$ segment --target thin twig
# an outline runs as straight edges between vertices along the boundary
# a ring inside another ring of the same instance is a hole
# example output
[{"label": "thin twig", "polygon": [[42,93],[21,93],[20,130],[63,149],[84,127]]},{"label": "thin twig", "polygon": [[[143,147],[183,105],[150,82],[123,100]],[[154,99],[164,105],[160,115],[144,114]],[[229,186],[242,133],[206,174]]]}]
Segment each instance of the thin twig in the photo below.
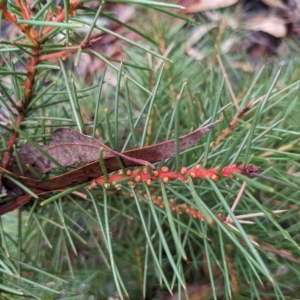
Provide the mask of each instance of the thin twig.
[{"label": "thin twig", "polygon": [[[238,204],[245,189],[247,183],[244,181],[235,200],[231,208],[232,213],[233,212]],[[225,221],[225,224],[229,222],[231,218],[230,219],[230,215],[228,215]]]},{"label": "thin twig", "polygon": [[229,80],[225,69],[221,59],[218,54],[216,57],[220,66],[221,70],[226,82],[227,87],[231,96],[233,102],[235,106],[237,111],[239,111],[238,101],[237,100],[232,88],[231,84]]}]

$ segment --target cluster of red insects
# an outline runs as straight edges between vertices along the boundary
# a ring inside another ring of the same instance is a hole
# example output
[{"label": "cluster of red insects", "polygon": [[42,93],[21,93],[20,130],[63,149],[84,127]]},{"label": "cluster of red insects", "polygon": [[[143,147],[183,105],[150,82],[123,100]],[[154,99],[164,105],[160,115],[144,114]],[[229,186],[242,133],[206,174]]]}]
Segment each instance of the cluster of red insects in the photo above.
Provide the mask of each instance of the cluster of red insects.
[{"label": "cluster of red insects", "polygon": [[131,187],[135,187],[135,183],[143,181],[150,186],[153,181],[160,179],[166,184],[171,180],[180,180],[186,183],[188,182],[188,176],[194,179],[204,179],[209,178],[215,181],[218,181],[219,177],[233,177],[233,173],[238,173],[250,176],[254,173],[258,171],[258,167],[251,165],[243,165],[239,166],[233,165],[225,167],[218,173],[218,167],[211,169],[201,169],[201,165],[197,165],[190,169],[182,167],[178,173],[170,171],[168,167],[164,166],[157,170],[151,170],[145,167],[132,171],[128,169],[124,175],[122,171],[116,173],[110,174],[107,178],[101,177],[92,181],[91,187],[102,184],[115,184],[119,181],[126,179],[133,179],[129,183]]}]

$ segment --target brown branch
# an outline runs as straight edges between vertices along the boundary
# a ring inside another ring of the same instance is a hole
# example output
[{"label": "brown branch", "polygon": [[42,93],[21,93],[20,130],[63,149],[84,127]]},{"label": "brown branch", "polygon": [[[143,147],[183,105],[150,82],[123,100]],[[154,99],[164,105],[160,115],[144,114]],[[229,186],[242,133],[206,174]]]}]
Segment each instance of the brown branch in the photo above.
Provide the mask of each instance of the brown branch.
[{"label": "brown branch", "polygon": [[233,102],[235,106],[237,111],[239,110],[238,102],[235,95],[231,84],[228,78],[225,68],[221,59],[219,55],[216,55],[218,62],[222,71],[223,76],[225,79],[226,84],[230,94]]},{"label": "brown branch", "polygon": [[[67,50],[40,56],[40,44],[38,41],[41,36],[37,32],[34,27],[17,23],[17,17],[9,12],[5,4],[1,4],[0,9],[2,12],[3,18],[16,25],[24,34],[33,47],[31,51],[32,55],[29,59],[27,67],[27,77],[24,83],[24,98],[19,107],[18,115],[14,121],[15,125],[19,126],[26,116],[26,110],[32,96],[36,73],[36,67],[40,61],[60,57],[78,50]],[[3,169],[7,168],[11,159],[13,146],[14,146],[19,135],[15,130],[9,137],[7,143],[6,151],[3,156],[1,165]],[[16,0],[16,4],[20,9],[23,20],[31,20],[31,13],[30,8],[25,0]],[[68,13],[73,15],[79,4],[79,0],[71,0]],[[63,22],[65,18],[65,13],[62,9],[54,20],[56,22]],[[46,27],[43,32],[43,35],[51,31],[54,27]],[[2,174],[0,174],[0,189],[2,184]],[[89,45],[87,42],[85,46]]]},{"label": "brown branch", "polygon": [[32,54],[33,54],[31,58],[29,58],[29,62],[27,66],[27,72],[28,76],[25,81],[24,84],[24,110],[25,112],[26,108],[30,101],[32,94],[32,89],[35,79],[36,72],[35,67],[39,62],[40,60],[39,55],[40,57],[40,48],[39,46],[32,50]]},{"label": "brown branch", "polygon": [[[8,151],[6,152],[4,152],[2,160],[2,168],[6,169],[8,165],[11,158],[11,150],[12,150],[18,136],[18,132],[14,131],[9,138],[7,143],[7,147]],[[16,117],[15,122],[16,125],[19,125],[23,120],[25,115],[21,114],[20,115]],[[2,173],[0,176],[0,180],[2,175]],[[0,183],[1,185],[1,181]]]},{"label": "brown branch", "polygon": [[[34,48],[32,50],[32,57],[30,57],[29,62],[27,66],[27,77],[24,83],[24,99],[19,105],[18,115],[14,121],[15,125],[19,126],[25,118],[27,105],[28,105],[32,96],[32,89],[34,82],[36,73],[35,66],[39,63],[39,58],[40,46],[36,39],[37,35],[36,31],[28,26],[27,25],[17,24],[17,20],[16,16],[10,13],[7,9],[5,5],[1,5],[0,7],[3,11],[3,17],[16,25],[25,35]],[[12,150],[14,146],[19,135],[17,131],[13,131],[13,132],[9,137],[7,142],[6,151],[3,155],[1,167],[5,169],[7,168],[12,156]],[[17,0],[16,5],[20,7],[23,19],[30,19],[30,13],[29,8],[26,3],[24,3],[19,0]],[[0,176],[0,188],[2,185],[2,173]]]},{"label": "brown branch", "polygon": [[66,55],[76,52],[81,48],[82,49],[86,49],[92,47],[92,45],[102,38],[102,34],[101,36],[94,37],[91,39],[87,41],[82,42],[78,47],[77,49],[68,49],[60,51],[42,55],[39,57],[40,61],[49,60],[54,60],[52,59],[58,60],[58,58],[64,59]]},{"label": "brown branch", "polygon": [[212,149],[213,149],[219,145],[222,141],[223,140],[237,127],[239,123],[239,119],[242,119],[249,110],[260,101],[262,100],[264,96],[261,96],[261,97],[257,99],[246,104],[243,109],[239,111],[237,115],[235,115],[230,123],[229,127],[222,131],[221,135],[220,135],[214,143],[212,143]]},{"label": "brown branch", "polygon": [[[39,61],[39,43],[36,49],[32,49],[32,56],[29,60],[27,67],[27,73],[28,75],[24,83],[24,100],[20,104],[19,114],[14,121],[15,125],[19,126],[26,116],[26,109],[29,103],[32,96],[32,89],[35,79],[36,72],[35,67]],[[2,161],[2,168],[6,169],[12,156],[12,150],[14,146],[19,135],[17,131],[15,131],[9,136],[7,144],[6,151],[3,156]],[[0,179],[2,179],[2,176],[0,176]]]},{"label": "brown branch", "polygon": [[72,49],[64,50],[57,52],[46,54],[40,56],[40,61],[49,60],[54,60],[52,59],[58,60],[58,58],[62,58],[64,61],[65,56],[72,53],[76,52],[81,47],[78,47],[78,49]]}]

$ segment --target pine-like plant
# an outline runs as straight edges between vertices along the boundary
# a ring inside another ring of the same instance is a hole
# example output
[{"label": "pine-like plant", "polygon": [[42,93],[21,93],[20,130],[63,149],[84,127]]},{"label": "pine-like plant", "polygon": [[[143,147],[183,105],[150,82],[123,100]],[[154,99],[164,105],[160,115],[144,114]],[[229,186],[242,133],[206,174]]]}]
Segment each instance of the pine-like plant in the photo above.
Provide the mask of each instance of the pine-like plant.
[{"label": "pine-like plant", "polygon": [[[187,53],[191,43],[190,36],[196,22],[174,13],[176,5],[141,0],[116,3],[65,0],[60,7],[54,2],[1,1],[2,37],[0,52],[1,154],[0,283],[1,299],[19,299],[25,296],[32,299],[296,299],[299,293],[298,199],[299,193],[299,126],[297,113],[300,109],[297,59],[287,61],[281,71],[276,60],[257,71],[247,73],[232,67],[235,60],[248,59],[244,53],[238,56],[223,52],[222,43],[229,39],[233,31],[211,31],[195,46],[201,55],[201,63]],[[131,24],[122,20],[122,13],[130,6],[137,10]],[[201,132],[201,140],[197,143],[189,138],[196,132]],[[117,17],[112,13],[116,6],[121,14]],[[12,38],[13,29],[18,33]]]}]

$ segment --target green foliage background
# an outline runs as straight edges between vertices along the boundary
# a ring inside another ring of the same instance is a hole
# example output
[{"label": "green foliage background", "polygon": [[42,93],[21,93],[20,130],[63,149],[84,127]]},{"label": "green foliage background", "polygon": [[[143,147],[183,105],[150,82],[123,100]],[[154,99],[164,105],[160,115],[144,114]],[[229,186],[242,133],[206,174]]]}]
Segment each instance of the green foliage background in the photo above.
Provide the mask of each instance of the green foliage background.
[{"label": "green foliage background", "polygon": [[[134,27],[144,38],[132,46],[123,38],[124,61],[112,65],[112,59],[90,49],[83,51],[105,62],[107,66],[92,76],[90,83],[84,80],[88,74],[79,73],[74,61],[80,62],[81,49],[64,61],[41,63],[38,67],[33,95],[16,146],[17,150],[26,140],[27,135],[36,142],[49,143],[51,131],[61,127],[71,127],[102,140],[106,144],[116,150],[125,150],[149,145],[189,133],[204,123],[222,119],[220,123],[195,146],[163,164],[175,171],[182,166],[191,167],[198,163],[207,168],[248,163],[258,166],[266,179],[250,178],[241,175],[234,178],[221,178],[217,183],[211,180],[182,182],[173,181],[166,185],[158,182],[149,187],[140,182],[134,190],[125,183],[120,189],[99,187],[91,191],[79,190],[88,196],[84,199],[70,190],[48,196],[47,204],[41,207],[39,198],[20,210],[1,216],[0,231],[1,236],[0,287],[2,299],[18,299],[25,295],[33,299],[106,299],[110,296],[119,299],[171,299],[171,292],[177,294],[179,299],[192,298],[190,287],[197,286],[198,299],[295,299],[299,293],[299,212],[297,203],[299,196],[299,69],[296,42],[290,41],[289,55],[282,54],[247,73],[233,67],[235,61],[250,61],[246,53],[223,53],[221,45],[234,35],[236,45],[241,42],[246,32],[227,29],[216,46],[217,29],[210,30],[195,47],[205,56],[199,63],[186,54],[188,37],[205,18],[200,16],[189,22],[182,20],[174,23],[174,18],[167,13],[173,10],[172,5],[159,6],[149,1],[139,1]],[[2,93],[1,108],[13,122],[16,116],[9,108],[9,99],[24,99],[23,86],[29,49],[23,44],[26,38],[22,35],[13,40],[1,41],[0,55],[3,62],[0,68]],[[68,22],[87,23],[91,30],[82,35],[77,34],[77,29],[58,28],[43,44],[44,53],[67,48],[67,41],[77,45],[95,29],[94,18],[112,18],[108,8],[91,9],[83,2],[84,8],[68,18]],[[213,143],[237,113],[216,57],[217,53],[221,58],[241,109],[251,101],[265,95],[239,122],[239,126],[217,147],[212,148]],[[165,205],[170,198],[203,212],[206,220],[202,222],[186,214],[179,215],[171,211],[168,205],[160,207],[147,200],[151,195],[160,196]],[[7,140],[14,128],[10,123],[2,123],[1,128],[1,154],[5,152]],[[245,179],[247,186],[234,213],[230,209]],[[253,224],[240,224],[237,215],[263,213],[249,219]],[[223,222],[227,215],[232,216],[234,229]],[[41,14],[34,22],[37,28],[45,16]],[[227,18],[232,13],[225,9],[219,12]],[[116,85],[110,83],[109,77],[117,79]],[[163,53],[171,44],[166,60]],[[277,215],[274,210],[287,210]],[[10,3],[10,9],[16,12],[14,5]],[[45,4],[37,3],[41,10]],[[89,22],[82,18],[89,15]],[[216,217],[220,212],[224,218]]]}]

